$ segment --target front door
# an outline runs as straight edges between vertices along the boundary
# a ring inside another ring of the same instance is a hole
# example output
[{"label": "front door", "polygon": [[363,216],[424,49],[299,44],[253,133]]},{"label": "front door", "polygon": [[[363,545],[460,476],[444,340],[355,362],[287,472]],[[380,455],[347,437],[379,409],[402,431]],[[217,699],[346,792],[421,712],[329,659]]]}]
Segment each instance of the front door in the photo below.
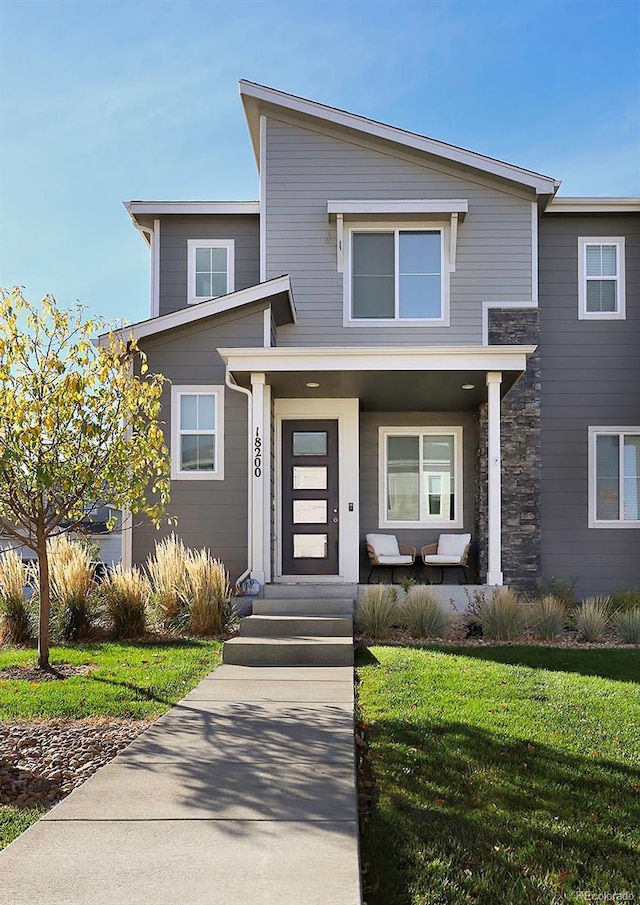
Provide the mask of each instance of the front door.
[{"label": "front door", "polygon": [[299,420],[282,421],[282,574],[287,575],[339,575],[338,420]]}]

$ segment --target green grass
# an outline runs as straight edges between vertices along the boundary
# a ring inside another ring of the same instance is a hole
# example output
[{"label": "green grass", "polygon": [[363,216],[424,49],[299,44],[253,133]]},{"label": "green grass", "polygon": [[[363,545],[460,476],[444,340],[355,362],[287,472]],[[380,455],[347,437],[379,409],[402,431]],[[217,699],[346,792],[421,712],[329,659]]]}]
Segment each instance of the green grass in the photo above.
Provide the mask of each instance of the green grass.
[{"label": "green grass", "polygon": [[[90,665],[91,674],[72,677],[61,681],[32,683],[24,680],[0,680],[0,720],[15,720],[105,717],[144,719],[160,715],[171,707],[220,662],[222,643],[218,641],[173,641],[160,643],[155,642],[86,644],[52,648],[50,660],[53,667],[59,664]],[[0,650],[0,669],[10,666],[35,666],[36,651],[14,649]]]},{"label": "green grass", "polygon": [[640,893],[640,650],[579,650],[514,647],[448,648],[444,647],[404,648],[379,646],[358,653],[359,705],[369,742],[375,789],[370,817],[363,822],[362,847],[370,890],[364,895],[369,905],[496,905],[499,901],[515,905],[579,905],[591,894]]},{"label": "green grass", "polygon": [[28,808],[21,808],[9,806],[0,806],[0,851],[4,848],[33,823],[48,809],[46,805],[39,805],[39,806]]}]

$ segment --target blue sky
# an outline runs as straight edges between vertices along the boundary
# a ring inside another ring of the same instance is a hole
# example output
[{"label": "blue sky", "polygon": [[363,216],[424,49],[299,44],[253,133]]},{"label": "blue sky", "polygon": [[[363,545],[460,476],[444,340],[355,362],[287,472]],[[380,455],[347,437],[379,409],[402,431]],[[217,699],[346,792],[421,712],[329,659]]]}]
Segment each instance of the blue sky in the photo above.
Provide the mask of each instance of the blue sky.
[{"label": "blue sky", "polygon": [[52,291],[65,306],[78,300],[103,317],[140,320],[149,314],[148,253],[120,202],[130,199],[257,199],[257,176],[237,88],[239,78],[253,80],[475,150],[562,179],[561,195],[640,195],[640,2],[633,0],[265,0],[1,0],[0,5],[0,285],[23,284],[30,299]]}]

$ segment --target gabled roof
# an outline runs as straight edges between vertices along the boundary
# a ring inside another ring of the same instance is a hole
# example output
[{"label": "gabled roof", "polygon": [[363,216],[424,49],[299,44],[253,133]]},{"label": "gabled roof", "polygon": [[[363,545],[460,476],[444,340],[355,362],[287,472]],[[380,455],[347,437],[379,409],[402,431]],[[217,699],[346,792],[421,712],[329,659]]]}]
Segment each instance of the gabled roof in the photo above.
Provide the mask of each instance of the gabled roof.
[{"label": "gabled roof", "polygon": [[[182,326],[194,324],[211,316],[238,309],[259,301],[269,301],[273,306],[275,324],[296,323],[296,314],[289,276],[284,275],[226,295],[194,304],[165,315],[150,318],[121,328],[112,332],[125,341],[130,335],[138,339],[158,334]],[[98,345],[107,345],[109,333],[103,333],[98,338]]]},{"label": "gabled roof", "polygon": [[370,119],[242,79],[239,84],[258,167],[260,166],[260,130],[259,123],[262,103],[277,106],[292,112],[353,130],[456,163],[532,188],[539,195],[552,197],[559,187],[560,182],[550,177],[425,136],[381,123]]}]

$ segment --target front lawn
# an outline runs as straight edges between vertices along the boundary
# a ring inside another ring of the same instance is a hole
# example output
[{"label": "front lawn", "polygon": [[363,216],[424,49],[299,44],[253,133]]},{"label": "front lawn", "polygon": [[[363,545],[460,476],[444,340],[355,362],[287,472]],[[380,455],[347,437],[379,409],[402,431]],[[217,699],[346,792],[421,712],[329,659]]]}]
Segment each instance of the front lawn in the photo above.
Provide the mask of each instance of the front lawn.
[{"label": "front lawn", "polygon": [[358,651],[359,707],[370,749],[367,767],[361,772],[362,790],[366,796],[370,770],[374,781],[372,804],[363,818],[362,847],[367,902],[371,905],[495,905],[501,901],[513,905],[575,905],[605,894],[640,893],[640,655],[639,649],[578,650],[516,647],[408,648],[380,646]]}]

